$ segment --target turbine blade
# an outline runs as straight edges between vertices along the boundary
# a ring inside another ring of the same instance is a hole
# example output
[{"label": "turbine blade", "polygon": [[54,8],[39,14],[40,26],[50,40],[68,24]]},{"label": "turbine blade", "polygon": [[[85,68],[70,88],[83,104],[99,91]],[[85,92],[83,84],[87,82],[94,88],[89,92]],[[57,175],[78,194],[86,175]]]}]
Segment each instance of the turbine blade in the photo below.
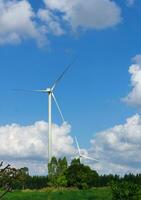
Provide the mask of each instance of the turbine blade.
[{"label": "turbine blade", "polygon": [[98,160],[94,158],[93,158],[83,155],[80,156],[82,157],[89,160],[97,161],[98,163]]},{"label": "turbine blade", "polygon": [[81,152],[80,149],[77,138],[75,135],[75,140],[76,144],[79,154],[79,156],[81,156]]},{"label": "turbine blade", "polygon": [[30,90],[18,89],[12,89],[12,91],[19,92],[44,92],[44,93],[48,91],[44,90]]},{"label": "turbine blade", "polygon": [[64,123],[64,121],[65,121],[61,110],[59,105],[54,94],[52,92],[52,96],[56,105],[59,112]]},{"label": "turbine blade", "polygon": [[73,64],[75,62],[76,58],[66,67],[66,68],[63,72],[56,80],[51,88],[52,92],[54,90],[57,85],[61,80],[70,68]]},{"label": "turbine blade", "polygon": [[47,90],[31,90],[34,92],[38,92],[47,93]]}]

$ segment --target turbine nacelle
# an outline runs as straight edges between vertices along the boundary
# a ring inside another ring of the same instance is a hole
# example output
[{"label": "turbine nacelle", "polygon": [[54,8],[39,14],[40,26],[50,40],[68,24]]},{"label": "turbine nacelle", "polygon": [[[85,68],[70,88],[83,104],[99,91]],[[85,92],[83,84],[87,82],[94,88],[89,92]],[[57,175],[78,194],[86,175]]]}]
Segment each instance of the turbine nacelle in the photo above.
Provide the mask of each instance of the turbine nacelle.
[{"label": "turbine nacelle", "polygon": [[46,92],[50,94],[51,93],[54,91],[50,88],[48,88],[47,87]]},{"label": "turbine nacelle", "polygon": [[54,92],[53,91],[51,88],[46,88],[48,89],[37,90],[33,90],[33,92],[39,92],[46,93],[50,94]]}]

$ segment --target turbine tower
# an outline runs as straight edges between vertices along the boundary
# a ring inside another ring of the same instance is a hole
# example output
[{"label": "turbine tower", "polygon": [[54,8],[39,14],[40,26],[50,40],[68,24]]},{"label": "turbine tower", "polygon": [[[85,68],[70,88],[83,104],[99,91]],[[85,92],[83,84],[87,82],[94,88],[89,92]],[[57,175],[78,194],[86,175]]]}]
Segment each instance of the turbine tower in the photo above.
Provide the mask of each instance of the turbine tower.
[{"label": "turbine tower", "polygon": [[92,158],[83,154],[82,152],[81,154],[81,150],[78,143],[77,137],[75,135],[75,140],[78,152],[78,157],[79,159],[84,158],[85,159],[94,161],[98,162],[98,160],[94,158]]},{"label": "turbine tower", "polygon": [[39,92],[44,93],[48,95],[48,159],[50,163],[52,156],[52,99],[53,99],[61,116],[63,122],[65,121],[61,110],[56,98],[53,92],[55,88],[51,87],[52,88],[49,88],[41,90],[31,90],[34,92]]}]

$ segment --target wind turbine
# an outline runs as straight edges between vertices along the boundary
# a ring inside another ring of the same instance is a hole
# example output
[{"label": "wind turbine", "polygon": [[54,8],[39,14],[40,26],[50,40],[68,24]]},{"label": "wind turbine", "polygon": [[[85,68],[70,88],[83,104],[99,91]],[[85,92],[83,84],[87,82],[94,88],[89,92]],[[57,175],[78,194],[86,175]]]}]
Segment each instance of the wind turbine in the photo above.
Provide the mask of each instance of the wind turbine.
[{"label": "wind turbine", "polygon": [[79,159],[83,158],[89,160],[95,161],[98,162],[98,160],[94,158],[92,158],[83,154],[82,152],[81,154],[81,150],[80,147],[78,143],[77,137],[75,135],[75,140],[78,152],[79,158]]},{"label": "wind turbine", "polygon": [[50,162],[52,158],[52,99],[53,99],[56,105],[61,117],[63,122],[65,122],[62,112],[56,98],[54,94],[54,89],[55,91],[56,87],[61,80],[67,72],[74,62],[76,60],[73,60],[73,62],[69,64],[63,72],[54,82],[51,87],[45,89],[35,90],[23,90],[21,91],[37,92],[43,93],[48,95],[48,162]]},{"label": "wind turbine", "polygon": [[33,90],[36,92],[46,93],[48,96],[48,159],[49,161],[47,162],[50,162],[52,158],[52,99],[53,99],[56,105],[61,117],[63,122],[65,122],[62,112],[56,98],[54,94],[54,89],[55,91],[56,87],[61,80],[67,72],[73,63],[74,61],[72,63],[67,66],[67,67],[63,72],[55,81],[52,85],[52,86],[46,89],[40,90]]}]

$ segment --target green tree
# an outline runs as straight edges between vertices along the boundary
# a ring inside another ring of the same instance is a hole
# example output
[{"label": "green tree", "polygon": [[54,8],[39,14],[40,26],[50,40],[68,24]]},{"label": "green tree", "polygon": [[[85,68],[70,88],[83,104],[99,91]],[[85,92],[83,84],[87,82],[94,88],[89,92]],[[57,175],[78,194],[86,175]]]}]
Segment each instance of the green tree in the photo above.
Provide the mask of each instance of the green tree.
[{"label": "green tree", "polygon": [[58,162],[56,158],[57,157],[52,157],[51,161],[48,165],[48,171],[49,185],[52,186],[52,185],[55,186],[56,185],[56,181],[58,168]]},{"label": "green tree", "polygon": [[59,158],[58,160],[57,171],[57,175],[59,176],[63,175],[66,170],[68,166],[67,161],[65,156],[63,159]]},{"label": "green tree", "polygon": [[52,186],[67,186],[67,180],[65,174],[66,171],[68,166],[67,161],[68,160],[64,157],[63,159],[59,158],[58,161],[54,156],[51,160],[51,161],[48,165],[48,171],[49,185]]},{"label": "green tree", "polygon": [[66,177],[63,173],[62,175],[59,175],[56,180],[56,184],[57,186],[66,187],[68,182]]},{"label": "green tree", "polygon": [[67,169],[68,165],[66,157],[62,158],[64,159],[59,158],[58,160],[57,171],[56,184],[57,186],[61,186],[66,187],[67,185],[67,179],[65,175],[65,173]]},{"label": "green tree", "polygon": [[80,159],[75,159],[73,160],[72,160],[71,164],[66,171],[66,175],[68,183],[68,186],[78,187],[80,189],[86,189],[86,188],[94,186],[95,183],[98,179],[98,175],[96,171],[92,170],[91,170],[89,166],[84,166],[86,165],[81,164]]},{"label": "green tree", "polygon": [[[29,176],[29,171],[27,167],[22,167],[24,168],[20,168],[19,171],[19,181],[18,182],[22,184],[22,189],[25,189],[25,185],[27,180]],[[15,182],[15,184],[16,184],[16,183]],[[18,184],[18,183],[17,182],[17,184]]]},{"label": "green tree", "polygon": [[4,193],[0,196],[0,200],[1,199],[9,192],[14,188],[15,183],[20,183],[24,180],[22,179],[21,178],[21,171],[18,169],[12,167],[8,164],[7,166],[3,167],[3,162],[1,162],[0,165],[0,184],[1,188],[5,189],[4,190]]}]

